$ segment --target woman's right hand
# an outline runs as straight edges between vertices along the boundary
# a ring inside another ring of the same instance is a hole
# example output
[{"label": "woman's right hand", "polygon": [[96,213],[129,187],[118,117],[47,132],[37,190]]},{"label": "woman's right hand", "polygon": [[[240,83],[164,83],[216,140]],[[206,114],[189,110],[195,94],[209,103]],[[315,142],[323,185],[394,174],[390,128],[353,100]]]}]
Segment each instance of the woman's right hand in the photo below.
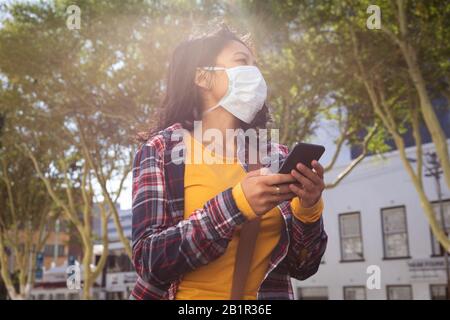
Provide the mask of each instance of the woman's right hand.
[{"label": "woman's right hand", "polygon": [[260,169],[248,172],[247,174],[241,182],[242,190],[248,202],[256,215],[262,215],[269,211],[283,201],[289,200],[296,196],[289,188],[289,183],[295,183],[296,181],[291,174],[273,174],[266,168],[262,168]]}]

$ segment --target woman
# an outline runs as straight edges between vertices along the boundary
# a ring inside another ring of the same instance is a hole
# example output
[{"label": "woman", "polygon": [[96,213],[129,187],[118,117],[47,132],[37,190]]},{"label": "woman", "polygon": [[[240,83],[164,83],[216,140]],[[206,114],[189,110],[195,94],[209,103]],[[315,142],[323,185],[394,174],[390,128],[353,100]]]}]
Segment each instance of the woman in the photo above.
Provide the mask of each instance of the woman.
[{"label": "woman", "polygon": [[[193,134],[195,121],[200,121],[202,131],[214,130],[226,136],[225,132],[230,129],[265,128],[269,118],[267,105],[265,101],[267,93],[266,83],[259,71],[250,45],[223,24],[216,33],[182,42],[174,51],[169,67],[166,93],[162,106],[159,127],[144,139],[135,156],[133,167],[133,261],[139,277],[129,299],[294,299],[289,277],[303,280],[314,274],[318,269],[327,241],[322,218],[323,202],[321,196],[324,187],[322,166],[315,160],[312,164],[314,171],[300,164],[289,174],[267,174],[259,159],[256,164],[238,161],[237,150],[230,155],[227,141],[216,141],[214,152]],[[184,129],[181,146],[182,163],[173,159],[174,150],[180,147],[179,139],[174,136]],[[279,154],[281,159],[287,155],[287,147],[270,143],[270,150]],[[201,163],[191,161],[199,149],[203,157]]]}]

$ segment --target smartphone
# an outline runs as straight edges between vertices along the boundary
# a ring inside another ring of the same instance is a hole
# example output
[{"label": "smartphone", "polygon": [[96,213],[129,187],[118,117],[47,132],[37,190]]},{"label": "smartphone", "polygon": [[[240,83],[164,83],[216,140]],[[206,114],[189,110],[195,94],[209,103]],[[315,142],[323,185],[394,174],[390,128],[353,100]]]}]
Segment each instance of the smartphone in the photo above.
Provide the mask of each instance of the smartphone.
[{"label": "smartphone", "polygon": [[314,159],[318,161],[325,151],[325,147],[321,145],[312,144],[304,143],[298,142],[300,143],[296,143],[292,150],[291,150],[279,169],[278,173],[282,173],[285,174],[289,173],[294,169],[296,169],[296,165],[300,162],[309,168],[312,169],[311,163]]}]

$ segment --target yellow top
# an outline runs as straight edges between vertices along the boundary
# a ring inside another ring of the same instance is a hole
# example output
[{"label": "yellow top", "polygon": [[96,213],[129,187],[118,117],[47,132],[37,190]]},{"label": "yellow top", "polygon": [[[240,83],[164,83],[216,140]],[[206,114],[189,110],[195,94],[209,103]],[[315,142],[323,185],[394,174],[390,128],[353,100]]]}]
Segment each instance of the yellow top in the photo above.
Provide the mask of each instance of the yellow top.
[{"label": "yellow top", "polygon": [[[256,217],[241,188],[240,181],[247,175],[244,169],[235,159],[227,157],[220,157],[206,148],[190,135],[185,139],[186,147],[186,157],[187,161],[185,167],[184,187],[185,199],[184,219],[188,218],[193,211],[202,207],[207,201],[228,188],[233,187],[232,193],[239,209],[249,219]],[[237,227],[232,239],[223,255],[207,264],[185,274],[176,293],[176,300],[217,299],[229,299],[231,290],[236,251],[240,235],[240,227]],[[256,294],[267,270],[271,254],[279,240],[281,229],[283,225],[283,219],[279,210],[276,206],[262,217],[258,236],[245,290],[244,299],[256,299]],[[304,222],[313,222],[320,218],[323,207],[322,198],[317,204],[310,208],[302,208],[298,196],[290,202],[295,215]],[[195,153],[200,161],[203,154],[203,164],[193,159]]]}]

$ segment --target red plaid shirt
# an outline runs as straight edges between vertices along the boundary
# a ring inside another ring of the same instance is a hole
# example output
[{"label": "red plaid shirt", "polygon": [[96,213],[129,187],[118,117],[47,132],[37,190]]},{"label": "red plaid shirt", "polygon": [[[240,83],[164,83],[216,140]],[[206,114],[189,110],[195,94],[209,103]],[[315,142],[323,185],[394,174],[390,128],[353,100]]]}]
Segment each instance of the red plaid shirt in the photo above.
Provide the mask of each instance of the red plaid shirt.
[{"label": "red plaid shirt", "polygon": [[[224,253],[236,227],[247,220],[239,210],[232,195],[231,188],[225,190],[206,202],[204,206],[196,210],[188,219],[184,219],[184,165],[182,161],[184,153],[184,144],[180,143],[182,126],[178,123],[159,132],[138,148],[133,161],[132,214],[132,240],[133,262],[138,275],[138,279],[129,299],[175,299],[176,290],[184,274],[216,259]],[[308,224],[302,222],[293,215],[289,201],[285,201],[278,206],[284,219],[284,226],[278,243],[271,255],[268,269],[257,293],[257,299],[294,299],[290,277],[303,280],[316,273],[327,244],[327,235],[324,229],[322,216],[318,221]],[[276,153],[281,162],[288,152],[287,146],[271,144],[271,154]]]}]

